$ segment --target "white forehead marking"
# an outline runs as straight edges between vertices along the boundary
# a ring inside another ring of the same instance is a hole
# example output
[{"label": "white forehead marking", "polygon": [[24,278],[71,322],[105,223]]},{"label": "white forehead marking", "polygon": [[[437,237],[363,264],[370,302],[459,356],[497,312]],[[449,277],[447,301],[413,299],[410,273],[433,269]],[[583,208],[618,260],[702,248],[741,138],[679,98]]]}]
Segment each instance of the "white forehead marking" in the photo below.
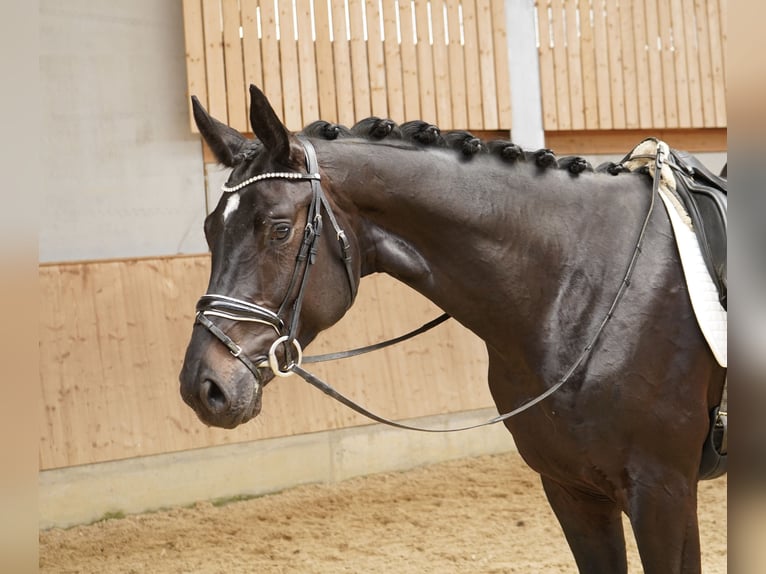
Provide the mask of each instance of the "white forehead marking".
[{"label": "white forehead marking", "polygon": [[233,193],[228,199],[223,215],[223,219],[225,222],[229,215],[234,212],[238,208],[239,204],[239,193]]}]

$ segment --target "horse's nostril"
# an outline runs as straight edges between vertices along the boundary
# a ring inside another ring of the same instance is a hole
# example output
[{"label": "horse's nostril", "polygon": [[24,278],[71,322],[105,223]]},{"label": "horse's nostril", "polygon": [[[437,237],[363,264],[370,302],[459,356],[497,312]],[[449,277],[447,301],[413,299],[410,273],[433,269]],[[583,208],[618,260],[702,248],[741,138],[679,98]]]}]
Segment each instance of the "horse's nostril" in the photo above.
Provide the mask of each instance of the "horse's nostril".
[{"label": "horse's nostril", "polygon": [[224,411],[228,408],[229,402],[228,398],[219,386],[213,381],[207,378],[202,384],[200,390],[200,397],[204,405],[206,405],[211,412],[216,413],[220,413]]}]

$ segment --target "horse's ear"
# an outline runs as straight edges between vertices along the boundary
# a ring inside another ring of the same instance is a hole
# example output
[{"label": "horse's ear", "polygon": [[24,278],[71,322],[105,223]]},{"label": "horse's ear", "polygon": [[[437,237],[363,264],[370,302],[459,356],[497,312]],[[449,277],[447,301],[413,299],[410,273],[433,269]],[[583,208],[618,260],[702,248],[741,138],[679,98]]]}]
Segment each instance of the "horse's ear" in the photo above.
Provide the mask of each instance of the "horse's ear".
[{"label": "horse's ear", "polygon": [[249,140],[236,130],[211,117],[200,103],[196,96],[191,97],[194,118],[200,132],[216,158],[220,163],[228,167],[233,167],[235,163],[235,157],[242,149],[248,145]]},{"label": "horse's ear", "polygon": [[290,164],[290,132],[284,125],[274,111],[264,93],[252,83],[250,89],[251,100],[250,115],[251,126],[254,134],[262,143],[271,156],[278,162],[286,165]]}]

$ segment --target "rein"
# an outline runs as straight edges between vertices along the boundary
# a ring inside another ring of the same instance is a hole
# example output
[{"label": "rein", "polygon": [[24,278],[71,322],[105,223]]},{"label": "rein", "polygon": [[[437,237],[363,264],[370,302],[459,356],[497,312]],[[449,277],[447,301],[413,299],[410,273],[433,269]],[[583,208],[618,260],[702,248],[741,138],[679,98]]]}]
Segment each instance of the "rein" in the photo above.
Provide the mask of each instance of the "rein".
[{"label": "rein", "polygon": [[[308,174],[276,172],[258,175],[231,187],[223,186],[223,192],[236,192],[250,184],[267,179],[309,180],[311,184],[313,195],[303,239],[285,298],[276,313],[256,304],[223,295],[211,294],[203,295],[197,304],[196,320],[228,348],[232,355],[242,362],[255,378],[254,396],[262,388],[257,368],[270,367],[275,376],[286,377],[294,373],[324,393],[360,414],[377,422],[403,429],[434,433],[454,432],[473,429],[502,422],[533,407],[554,393],[565,384],[588,356],[612,317],[630,282],[643,243],[659,189],[662,167],[665,162],[665,153],[660,145],[657,149],[650,204],[643,222],[631,257],[620,285],[604,317],[593,335],[571,366],[558,381],[544,392],[510,411],[474,425],[444,429],[434,429],[407,425],[376,415],[336,390],[330,385],[301,367],[301,363],[312,363],[351,357],[387,347],[418,335],[435,327],[450,318],[446,313],[407,334],[375,344],[347,351],[303,358],[300,344],[295,337],[305,289],[311,266],[315,261],[322,224],[321,212],[323,207],[335,230],[349,282],[352,302],[357,289],[351,263],[350,245],[343,231],[339,226],[321,187],[315,148],[306,138],[298,136],[304,147]],[[209,319],[208,315],[239,321],[257,322],[273,327],[278,337],[272,345],[267,356],[252,361],[245,356],[239,346]],[[280,317],[296,282],[302,266],[303,273],[298,294],[293,302],[292,317],[288,328]],[[281,368],[276,355],[276,350],[283,343],[288,364]],[[291,358],[293,348],[297,354],[297,359]]]}]

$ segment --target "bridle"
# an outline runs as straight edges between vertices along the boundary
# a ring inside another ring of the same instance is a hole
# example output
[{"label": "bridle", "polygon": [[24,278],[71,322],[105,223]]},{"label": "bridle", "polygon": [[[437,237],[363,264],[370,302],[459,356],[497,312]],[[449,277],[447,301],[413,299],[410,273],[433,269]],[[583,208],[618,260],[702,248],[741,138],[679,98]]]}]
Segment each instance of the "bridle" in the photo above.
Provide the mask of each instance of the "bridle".
[{"label": "bridle", "polygon": [[[301,367],[302,362],[317,362],[354,356],[389,346],[431,329],[450,317],[446,313],[419,328],[399,337],[365,347],[339,353],[303,358],[301,346],[296,338],[299,316],[311,267],[315,261],[322,224],[322,209],[326,212],[336,233],[349,283],[352,303],[358,288],[353,273],[350,245],[344,231],[340,228],[320,184],[321,178],[313,144],[303,136],[296,135],[304,148],[308,173],[278,172],[260,174],[231,187],[223,186],[223,192],[235,192],[255,182],[268,179],[308,180],[312,188],[312,197],[306,226],[291,280],[284,299],[276,313],[264,307],[242,300],[222,295],[208,294],[202,296],[196,306],[196,320],[228,348],[232,355],[242,362],[255,378],[254,397],[260,391],[261,385],[257,369],[268,366],[277,377],[287,377],[294,373],[326,394],[359,413],[377,422],[404,429],[435,433],[462,431],[499,423],[528,410],[554,393],[566,383],[589,355],[606,326],[611,319],[630,282],[644,240],[659,188],[666,151],[658,146],[655,158],[655,170],[649,206],[638,236],[634,250],[619,287],[604,317],[593,335],[570,367],[558,381],[542,393],[510,411],[478,424],[444,429],[423,428],[396,422],[373,413],[341,394],[331,386]],[[278,337],[271,346],[268,355],[252,361],[244,355],[241,348],[207,317],[216,316],[236,321],[245,321],[261,323],[273,327]],[[288,327],[281,318],[302,269],[303,273],[297,295],[292,304],[292,316]],[[285,347],[286,366],[281,367],[276,356],[277,348],[283,343]],[[296,352],[297,358],[292,357],[292,349]]]},{"label": "bridle", "polygon": [[[196,320],[228,348],[232,355],[240,361],[255,377],[255,394],[260,390],[260,378],[257,369],[268,366],[277,377],[288,377],[295,367],[299,367],[303,359],[301,346],[296,337],[301,309],[311,269],[315,263],[323,226],[322,211],[326,214],[333,228],[338,241],[350,291],[349,306],[355,297],[357,286],[353,270],[350,244],[344,230],[340,227],[320,184],[321,177],[314,147],[310,141],[299,135],[298,138],[305,152],[307,173],[289,172],[272,172],[257,175],[230,187],[225,184],[221,189],[226,193],[234,193],[258,181],[273,179],[310,182],[312,193],[306,224],[293,271],[283,300],[276,312],[262,306],[240,299],[218,294],[204,294],[196,305]],[[237,321],[260,323],[274,328],[277,338],[271,346],[267,356],[252,361],[243,353],[242,348],[211,320],[211,316]],[[282,317],[297,284],[298,292],[293,300],[290,320],[287,324]],[[284,345],[287,365],[281,366],[276,355],[279,345]]]}]

